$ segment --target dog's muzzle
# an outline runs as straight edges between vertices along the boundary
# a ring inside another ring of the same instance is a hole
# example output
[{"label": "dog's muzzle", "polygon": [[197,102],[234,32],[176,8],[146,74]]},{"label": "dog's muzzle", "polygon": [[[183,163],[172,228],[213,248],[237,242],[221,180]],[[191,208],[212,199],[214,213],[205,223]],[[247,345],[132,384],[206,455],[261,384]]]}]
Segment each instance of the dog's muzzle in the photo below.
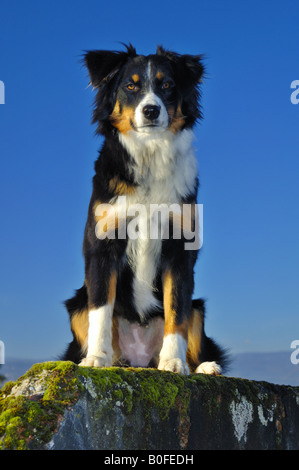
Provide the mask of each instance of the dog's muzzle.
[{"label": "dog's muzzle", "polygon": [[163,102],[155,93],[150,92],[144,96],[144,97],[137,107],[135,114],[135,119],[137,130],[141,132],[151,132],[153,128],[159,128],[160,130],[164,130],[168,128],[169,120],[167,111],[165,106]]}]

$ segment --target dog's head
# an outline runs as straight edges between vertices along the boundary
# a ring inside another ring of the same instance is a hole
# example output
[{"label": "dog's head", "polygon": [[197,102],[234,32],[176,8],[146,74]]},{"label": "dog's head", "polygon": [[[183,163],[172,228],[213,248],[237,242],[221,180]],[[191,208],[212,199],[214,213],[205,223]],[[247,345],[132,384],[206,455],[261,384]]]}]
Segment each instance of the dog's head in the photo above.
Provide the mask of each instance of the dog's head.
[{"label": "dog's head", "polygon": [[158,46],[156,54],[147,56],[137,55],[136,51],[130,44],[125,52],[107,51],[90,51],[85,54],[84,60],[89,72],[92,85],[97,89],[96,103],[93,115],[93,121],[98,123],[98,132],[105,134],[113,129],[123,134],[130,132],[139,133],[143,135],[151,135],[157,132],[171,131],[175,134],[186,128],[190,128],[201,116],[199,102],[199,83],[203,75],[204,70],[201,55],[182,55],[168,51]]}]

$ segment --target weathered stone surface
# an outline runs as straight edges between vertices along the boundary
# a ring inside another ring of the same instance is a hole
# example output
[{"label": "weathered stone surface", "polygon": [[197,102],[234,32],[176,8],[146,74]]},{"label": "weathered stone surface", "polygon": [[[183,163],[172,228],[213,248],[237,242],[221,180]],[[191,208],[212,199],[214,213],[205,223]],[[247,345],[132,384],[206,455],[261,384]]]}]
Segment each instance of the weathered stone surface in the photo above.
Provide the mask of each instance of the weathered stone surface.
[{"label": "weathered stone surface", "polygon": [[264,382],[253,382],[243,379],[207,376],[200,374],[184,377],[177,374],[149,369],[125,369],[119,368],[99,369],[79,367],[70,362],[51,362],[35,365],[16,382],[6,384],[0,392],[0,449],[79,449],[136,450],[259,449],[299,449],[299,387],[278,386]]}]

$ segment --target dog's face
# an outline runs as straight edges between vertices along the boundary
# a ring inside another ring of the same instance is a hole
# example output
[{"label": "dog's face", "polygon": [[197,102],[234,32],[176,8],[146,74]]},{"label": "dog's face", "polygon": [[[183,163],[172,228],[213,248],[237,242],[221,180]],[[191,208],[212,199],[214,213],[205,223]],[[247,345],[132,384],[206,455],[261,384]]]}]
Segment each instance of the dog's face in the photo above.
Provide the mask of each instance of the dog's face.
[{"label": "dog's face", "polygon": [[180,55],[158,47],[157,54],[147,56],[137,55],[135,50],[131,45],[126,52],[90,51],[85,56],[85,62],[88,68],[93,86],[98,89],[94,114],[94,122],[98,122],[98,131],[105,134],[107,130],[113,128],[124,135],[130,132],[146,135],[168,131],[176,133],[187,127],[191,127],[200,116],[198,84],[203,74],[203,67],[200,56]]},{"label": "dog's face", "polygon": [[179,103],[179,99],[177,87],[176,87],[174,74],[168,62],[155,55],[151,60],[142,56],[140,56],[132,59],[124,69],[123,74],[117,89],[115,106],[110,117],[112,123],[120,132],[125,133],[131,130],[136,132],[151,133],[157,130],[163,131],[173,126],[174,130],[181,118],[180,126],[184,125]]}]

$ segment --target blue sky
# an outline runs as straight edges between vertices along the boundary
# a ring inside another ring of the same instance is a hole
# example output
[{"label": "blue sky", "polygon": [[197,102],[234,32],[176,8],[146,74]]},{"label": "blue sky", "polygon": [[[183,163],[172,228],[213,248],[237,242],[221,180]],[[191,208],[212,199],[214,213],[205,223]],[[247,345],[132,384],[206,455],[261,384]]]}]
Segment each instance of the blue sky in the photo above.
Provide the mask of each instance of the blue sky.
[{"label": "blue sky", "polygon": [[1,275],[0,290],[0,339],[5,342],[7,356],[51,359],[61,352],[71,338],[67,315],[62,304],[83,282],[82,240],[91,188],[94,161],[102,141],[93,135],[95,129],[90,123],[93,97],[86,72],[80,65],[80,54],[87,49],[120,49],[120,42],[131,43],[143,54],[154,53],[157,43],[181,53],[204,54],[207,74],[203,87],[204,120],[196,129],[196,146],[201,182],[199,201],[204,207],[204,244],[197,264],[195,296],[207,298],[207,333],[235,352],[288,350],[292,341],[299,338],[298,288],[299,284],[299,222],[298,213],[299,191],[299,106],[291,103],[291,82],[299,79],[298,1],[258,1],[216,0],[129,2],[80,1],[2,0],[0,7],[0,79],[5,85],[5,104],[0,106]]}]

